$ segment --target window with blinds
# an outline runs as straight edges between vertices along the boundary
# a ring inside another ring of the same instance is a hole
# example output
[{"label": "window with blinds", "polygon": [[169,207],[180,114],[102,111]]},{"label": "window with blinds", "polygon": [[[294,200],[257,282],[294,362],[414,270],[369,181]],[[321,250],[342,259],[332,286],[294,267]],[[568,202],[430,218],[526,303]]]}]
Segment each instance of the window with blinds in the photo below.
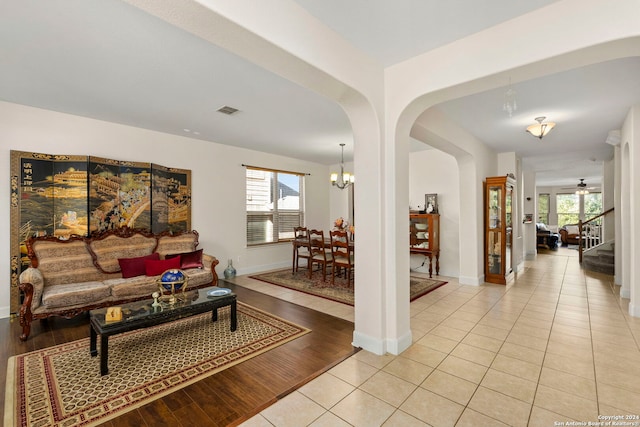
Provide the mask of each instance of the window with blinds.
[{"label": "window with blinds", "polygon": [[246,203],[247,225],[246,229],[247,245],[258,245],[291,240],[294,236],[294,227],[304,225],[304,174],[251,167],[246,167]]}]

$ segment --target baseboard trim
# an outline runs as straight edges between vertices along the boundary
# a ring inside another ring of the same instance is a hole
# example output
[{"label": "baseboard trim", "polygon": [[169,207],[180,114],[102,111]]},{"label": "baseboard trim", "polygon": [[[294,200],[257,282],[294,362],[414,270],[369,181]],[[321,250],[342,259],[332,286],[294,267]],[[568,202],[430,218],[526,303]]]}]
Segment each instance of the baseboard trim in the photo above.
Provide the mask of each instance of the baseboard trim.
[{"label": "baseboard trim", "polygon": [[361,333],[354,330],[352,346],[359,347],[377,355],[383,355],[387,353],[398,355],[411,346],[412,342],[412,333],[410,330],[397,339],[390,339],[382,340]]},{"label": "baseboard trim", "polygon": [[0,319],[7,318],[8,318],[11,316],[10,307],[8,306],[4,306],[0,307]]},{"label": "baseboard trim", "polygon": [[628,287],[622,286],[620,290],[620,297],[627,299],[630,299],[630,288]]},{"label": "baseboard trim", "polygon": [[476,277],[459,276],[459,283],[464,285],[479,286],[484,282],[484,276]]},{"label": "baseboard trim", "polygon": [[629,314],[634,317],[640,317],[640,305],[636,305],[631,303],[629,305]]},{"label": "baseboard trim", "polygon": [[[283,262],[264,265],[254,266],[246,268],[237,268],[237,275],[247,275],[265,272],[267,271],[280,269],[287,268],[291,268],[291,261],[285,261]],[[224,274],[219,274],[219,278],[224,278]]]},{"label": "baseboard trim", "polygon": [[396,340],[387,340],[386,345],[387,352],[394,355],[398,355],[402,353],[402,352],[410,347],[412,343],[412,333],[409,329],[409,331]]},{"label": "baseboard trim", "polygon": [[359,347],[374,354],[379,355],[385,355],[385,345],[384,341],[361,333],[357,331],[354,331],[353,336],[353,340],[352,345],[355,347]]}]

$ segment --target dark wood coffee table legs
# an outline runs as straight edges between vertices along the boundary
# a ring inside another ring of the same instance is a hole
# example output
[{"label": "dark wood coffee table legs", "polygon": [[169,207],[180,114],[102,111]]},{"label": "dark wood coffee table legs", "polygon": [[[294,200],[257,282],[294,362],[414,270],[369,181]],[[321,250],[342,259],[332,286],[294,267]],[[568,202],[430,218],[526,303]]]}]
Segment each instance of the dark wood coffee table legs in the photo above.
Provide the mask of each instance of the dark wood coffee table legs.
[{"label": "dark wood coffee table legs", "polygon": [[230,324],[231,322],[230,328],[231,332],[236,331],[237,327],[237,307],[236,300],[235,300],[231,303],[230,310]]},{"label": "dark wood coffee table legs", "polygon": [[[107,375],[108,371],[108,341],[109,335],[103,334],[101,336],[100,363],[100,370],[101,376]],[[97,332],[91,324],[90,326],[90,353],[91,357],[96,357],[98,353],[97,350]]]},{"label": "dark wood coffee table legs", "polygon": [[109,336],[102,334],[101,336],[101,340],[100,363],[100,370],[101,376],[107,375],[108,371],[108,344]]},{"label": "dark wood coffee table legs", "polygon": [[[236,331],[237,327],[237,301],[235,300],[229,304],[230,306],[230,331]],[[212,310],[212,322],[214,322],[218,320],[218,309],[217,307]]]},{"label": "dark wood coffee table legs", "polygon": [[91,357],[93,357],[97,356],[97,333],[92,324],[89,325],[90,331],[90,353]]}]

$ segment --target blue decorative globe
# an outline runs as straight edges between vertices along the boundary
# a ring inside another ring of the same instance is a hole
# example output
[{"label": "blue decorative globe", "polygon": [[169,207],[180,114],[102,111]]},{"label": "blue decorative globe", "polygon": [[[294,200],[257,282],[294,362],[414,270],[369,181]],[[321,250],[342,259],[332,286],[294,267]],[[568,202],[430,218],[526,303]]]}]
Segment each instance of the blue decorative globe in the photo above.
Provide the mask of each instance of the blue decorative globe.
[{"label": "blue decorative globe", "polygon": [[166,290],[171,291],[172,289],[172,284],[175,291],[180,290],[186,281],[186,277],[182,270],[176,269],[171,269],[164,272],[161,276],[160,281],[162,285]]}]

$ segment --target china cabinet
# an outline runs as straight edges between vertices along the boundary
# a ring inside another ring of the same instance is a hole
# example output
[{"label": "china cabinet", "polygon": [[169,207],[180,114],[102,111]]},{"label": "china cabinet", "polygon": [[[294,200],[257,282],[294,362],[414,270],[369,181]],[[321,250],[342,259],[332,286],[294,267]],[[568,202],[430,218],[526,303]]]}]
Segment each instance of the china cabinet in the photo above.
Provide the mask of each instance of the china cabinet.
[{"label": "china cabinet", "polygon": [[512,246],[513,218],[512,203],[515,180],[512,175],[498,177],[487,177],[484,184],[485,212],[485,281],[490,283],[505,284],[512,278]]},{"label": "china cabinet", "polygon": [[429,259],[429,276],[432,277],[433,267],[431,262],[435,256],[435,266],[436,274],[439,275],[439,258],[440,252],[439,245],[440,225],[439,227],[440,214],[410,214],[409,241],[410,239],[410,253],[415,254],[421,254],[425,256]]}]

